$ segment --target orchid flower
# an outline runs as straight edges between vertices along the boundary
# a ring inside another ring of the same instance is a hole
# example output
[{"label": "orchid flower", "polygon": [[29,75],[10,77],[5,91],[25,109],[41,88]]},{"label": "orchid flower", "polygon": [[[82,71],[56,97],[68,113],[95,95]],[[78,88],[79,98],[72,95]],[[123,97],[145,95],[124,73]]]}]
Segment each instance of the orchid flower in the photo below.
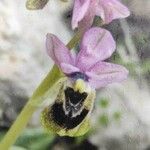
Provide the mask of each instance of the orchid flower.
[{"label": "orchid flower", "polygon": [[55,35],[51,34],[47,35],[46,45],[48,54],[53,60],[63,73],[68,77],[67,81],[63,83],[53,104],[47,107],[43,110],[41,120],[43,125],[48,131],[52,131],[62,136],[80,136],[84,134],[88,131],[90,122],[90,117],[93,109],[95,98],[95,90],[114,82],[119,82],[127,78],[128,71],[122,66],[106,62],[103,61],[110,57],[114,51],[116,47],[115,42],[110,32],[106,30],[101,28],[96,27],[88,30],[84,35],[80,45],[80,51],[76,54],[69,50]]},{"label": "orchid flower", "polygon": [[130,13],[127,7],[122,4],[119,0],[74,0],[73,16],[72,19],[72,28],[74,29],[78,27],[79,26],[82,28],[88,28],[92,25],[95,15],[98,16],[100,16],[103,21],[104,24],[108,24],[109,23],[113,20],[115,19],[124,18],[130,15]]},{"label": "orchid flower", "polygon": [[78,54],[73,54],[56,36],[52,34],[48,34],[47,36],[46,45],[48,54],[62,71],[66,76],[73,80],[75,80],[79,78],[84,79],[85,82],[88,82],[91,87],[97,89],[105,86],[108,84],[115,82],[119,82],[123,80],[127,77],[128,72],[124,67],[119,65],[106,62],[104,62],[104,60],[110,57],[115,50],[116,46],[115,42],[110,32],[104,29],[96,27],[89,29],[84,35],[80,45],[80,50]]}]

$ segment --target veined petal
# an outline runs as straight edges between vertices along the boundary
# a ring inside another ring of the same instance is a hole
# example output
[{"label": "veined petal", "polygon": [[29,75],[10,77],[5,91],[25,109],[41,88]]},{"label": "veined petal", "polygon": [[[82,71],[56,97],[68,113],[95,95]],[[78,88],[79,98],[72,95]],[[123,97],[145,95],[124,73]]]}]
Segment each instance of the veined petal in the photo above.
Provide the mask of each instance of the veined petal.
[{"label": "veined petal", "polygon": [[46,40],[46,44],[47,52],[48,54],[59,67],[61,67],[60,64],[63,63],[70,64],[74,64],[74,59],[71,55],[70,51],[68,49],[55,35],[51,34],[47,34]]},{"label": "veined petal", "polygon": [[84,31],[85,31],[91,27],[93,23],[94,18],[96,14],[96,12],[97,4],[98,0],[91,0],[89,8],[86,14],[82,20],[83,21],[80,21],[78,26],[79,28],[79,30]]},{"label": "veined petal", "polygon": [[82,20],[82,21],[79,22],[78,26],[79,30],[84,32],[90,28],[92,26],[95,15],[95,10],[91,9],[91,7],[95,8],[93,6],[95,5],[91,6],[90,7],[89,9],[91,10],[87,12],[85,16]]},{"label": "veined petal", "polygon": [[121,18],[125,18],[129,16],[130,14],[130,12],[127,7],[120,2],[121,1],[115,0],[99,0],[99,3],[97,7],[96,14],[97,15],[101,17],[104,22],[105,23],[107,24],[111,22],[112,20]]},{"label": "veined petal", "polygon": [[61,68],[65,74],[70,74],[74,72],[79,72],[80,70],[74,66],[70,65],[71,64],[62,63],[60,64]]},{"label": "veined petal", "polygon": [[86,71],[93,65],[97,62],[101,60],[105,60],[105,59],[110,57],[115,50],[116,46],[115,42],[110,32],[104,29],[97,27],[95,27],[90,29],[84,34],[80,47],[81,50],[78,54],[76,61],[76,66],[80,68],[82,71]]},{"label": "veined petal", "polygon": [[73,16],[72,19],[72,27],[74,30],[77,26],[78,28],[78,23],[83,19],[87,12],[90,5],[90,1],[92,0],[74,0]]},{"label": "veined petal", "polygon": [[119,82],[127,78],[128,72],[128,71],[125,67],[115,64],[103,62],[99,62],[97,63],[90,68],[88,72],[86,72],[86,74],[89,78],[89,82],[91,86],[97,89],[98,88],[106,86],[108,84],[115,82]]}]

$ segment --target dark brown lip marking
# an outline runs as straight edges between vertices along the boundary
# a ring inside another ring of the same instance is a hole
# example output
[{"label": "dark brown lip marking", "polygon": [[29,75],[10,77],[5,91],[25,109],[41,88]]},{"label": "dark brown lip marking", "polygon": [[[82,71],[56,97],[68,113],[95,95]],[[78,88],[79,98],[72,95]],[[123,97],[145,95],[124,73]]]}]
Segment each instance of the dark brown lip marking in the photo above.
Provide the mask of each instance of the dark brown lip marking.
[{"label": "dark brown lip marking", "polygon": [[67,87],[64,92],[65,94],[65,111],[67,111],[67,112],[70,116],[71,117],[76,114],[80,111],[81,111],[83,104],[83,103],[87,97],[88,94],[85,92],[81,93],[78,91],[74,91],[74,89],[70,87]]},{"label": "dark brown lip marking", "polygon": [[81,113],[75,117],[71,117],[70,112],[67,116],[65,113],[63,109],[63,103],[55,103],[52,105],[52,109],[51,107],[49,114],[50,112],[50,115],[55,123],[57,124],[63,128],[68,129],[72,129],[74,128],[82,122],[87,115],[89,111],[90,110],[84,109],[83,109]]},{"label": "dark brown lip marking", "polygon": [[66,100],[69,100],[72,104],[76,104],[80,102],[82,102],[87,98],[88,94],[85,92],[81,93],[78,91],[74,91],[74,89],[70,87],[67,87],[65,90],[65,96]]}]

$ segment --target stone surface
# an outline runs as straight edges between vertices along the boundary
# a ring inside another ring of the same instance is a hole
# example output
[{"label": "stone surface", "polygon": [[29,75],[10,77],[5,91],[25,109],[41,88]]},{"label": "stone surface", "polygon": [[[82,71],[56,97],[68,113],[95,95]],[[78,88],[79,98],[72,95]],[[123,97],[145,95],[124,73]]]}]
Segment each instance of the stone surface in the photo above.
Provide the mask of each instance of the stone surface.
[{"label": "stone surface", "polygon": [[0,102],[0,107],[1,111],[0,116],[0,125],[8,127],[16,117],[18,113],[31,95],[34,90],[49,71],[53,63],[51,59],[47,56],[45,48],[45,37],[48,32],[54,33],[62,39],[66,43],[70,40],[71,34],[69,30],[66,30],[66,24],[61,20],[66,16],[64,15],[68,10],[64,9],[68,7],[69,3],[65,3],[62,6],[62,2],[57,2],[54,0],[49,4],[43,10],[39,11],[30,11],[25,8],[25,0],[21,2],[17,0],[15,2],[6,0],[2,0],[0,3],[0,58],[0,93],[1,97]]}]

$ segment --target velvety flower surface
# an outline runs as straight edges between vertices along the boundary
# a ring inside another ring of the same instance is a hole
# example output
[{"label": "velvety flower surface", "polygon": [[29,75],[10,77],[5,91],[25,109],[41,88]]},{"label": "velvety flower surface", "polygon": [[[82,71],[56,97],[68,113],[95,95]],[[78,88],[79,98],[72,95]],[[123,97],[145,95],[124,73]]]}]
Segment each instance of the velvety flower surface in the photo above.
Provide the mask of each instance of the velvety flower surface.
[{"label": "velvety flower surface", "polygon": [[79,26],[82,28],[88,28],[91,26],[95,15],[98,16],[100,16],[104,23],[105,24],[107,24],[111,22],[112,20],[120,18],[124,18],[128,16],[129,16],[130,13],[127,7],[122,4],[119,0],[74,0],[73,16],[72,19],[72,28],[74,29]]},{"label": "velvety flower surface", "polygon": [[47,34],[47,36],[46,45],[48,54],[58,66],[62,71],[67,76],[72,80],[76,80],[80,78],[87,82],[91,87],[96,89],[102,87],[106,86],[108,84],[115,82],[119,82],[127,78],[128,73],[127,69],[122,66],[106,62],[104,60],[110,57],[115,50],[116,46],[115,42],[110,32],[104,29],[96,27],[89,29],[84,35],[80,45],[80,50],[78,54],[76,54],[69,50],[55,35],[51,34]]}]

